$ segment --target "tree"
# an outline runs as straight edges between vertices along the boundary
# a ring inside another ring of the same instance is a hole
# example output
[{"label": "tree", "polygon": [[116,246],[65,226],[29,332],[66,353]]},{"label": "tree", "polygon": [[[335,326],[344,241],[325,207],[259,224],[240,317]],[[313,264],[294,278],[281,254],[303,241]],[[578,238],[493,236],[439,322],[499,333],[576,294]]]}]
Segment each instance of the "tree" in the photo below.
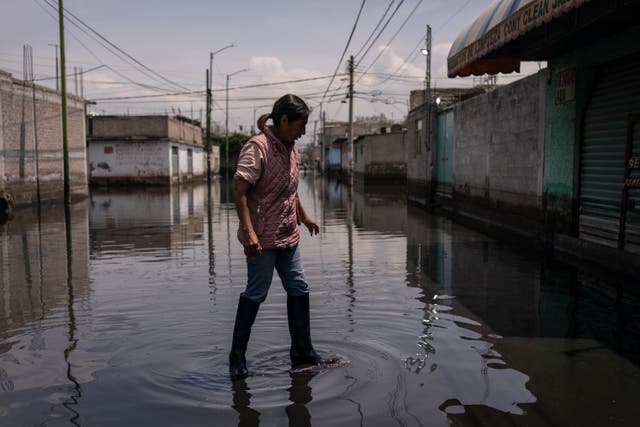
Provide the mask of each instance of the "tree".
[{"label": "tree", "polygon": [[[250,136],[245,134],[237,132],[229,135],[229,159],[237,158],[243,145],[249,140]],[[226,142],[223,137],[223,142],[220,148],[220,152],[221,158],[226,158]]]}]

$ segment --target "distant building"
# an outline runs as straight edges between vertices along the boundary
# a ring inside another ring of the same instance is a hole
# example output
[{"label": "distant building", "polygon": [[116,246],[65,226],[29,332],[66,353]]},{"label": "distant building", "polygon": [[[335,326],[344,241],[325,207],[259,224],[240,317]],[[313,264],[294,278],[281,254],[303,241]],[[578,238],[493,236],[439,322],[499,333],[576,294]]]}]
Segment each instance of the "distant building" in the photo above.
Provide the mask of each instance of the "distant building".
[{"label": "distant building", "polygon": [[[323,170],[330,171],[335,174],[336,169],[345,178],[348,170],[348,146],[347,141],[349,129],[349,122],[328,122],[321,128],[319,138],[320,146],[324,148],[324,156],[321,155],[323,164]],[[380,128],[384,127],[386,124],[375,124],[360,122],[353,122],[353,139],[361,135],[378,133]]]},{"label": "distant building", "polygon": [[354,187],[366,190],[376,187],[380,187],[406,184],[406,131],[399,125],[394,125],[389,133],[361,135],[354,140]]},{"label": "distant building", "polygon": [[[206,149],[203,142],[202,130],[197,122],[181,117],[172,117],[164,115],[156,116],[94,116],[89,119],[88,143],[90,178],[92,184],[159,184],[168,185],[206,178]],[[217,173],[219,166],[219,153],[216,157],[217,146],[213,146],[211,159],[212,173]]]}]

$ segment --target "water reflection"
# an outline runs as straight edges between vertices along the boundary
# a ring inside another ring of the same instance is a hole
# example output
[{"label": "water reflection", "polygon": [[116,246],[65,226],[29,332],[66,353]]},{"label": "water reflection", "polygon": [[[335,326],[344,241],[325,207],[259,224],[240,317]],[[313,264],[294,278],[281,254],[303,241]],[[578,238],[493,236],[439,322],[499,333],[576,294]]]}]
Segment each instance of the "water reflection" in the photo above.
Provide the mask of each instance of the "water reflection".
[{"label": "water reflection", "polygon": [[260,425],[260,412],[257,411],[251,408],[251,399],[252,395],[245,379],[233,382],[232,385],[233,403],[232,407],[239,414],[238,423],[238,427],[251,427]]},{"label": "water reflection", "polygon": [[640,415],[635,396],[640,392],[640,303],[633,283],[553,263],[407,205],[400,195],[351,192],[346,186],[310,175],[301,180],[299,194],[307,211],[323,226],[320,236],[301,236],[305,270],[310,283],[312,331],[316,348],[323,355],[336,354],[349,362],[338,367],[305,373],[289,372],[285,295],[277,279],[258,315],[247,354],[252,375],[244,381],[229,383],[226,362],[238,294],[244,287],[246,270],[242,249],[235,238],[237,220],[228,187],[219,181],[207,186],[93,190],[89,204],[71,206],[71,227],[66,227],[64,209],[53,207],[19,213],[0,230],[0,418],[3,425],[264,425],[326,426],[381,425],[630,425]]},{"label": "water reflection", "polygon": [[[75,372],[73,365],[73,354],[78,342],[79,325],[75,312],[75,304],[86,304],[89,296],[89,227],[87,202],[65,207],[48,206],[17,210],[12,220],[2,226],[0,237],[1,256],[0,275],[0,389],[6,394],[0,394],[0,407],[6,412],[6,399],[12,396],[20,396],[27,401],[36,401],[42,397],[44,389],[57,384],[56,395],[47,400],[49,406],[38,411],[48,421],[64,417],[77,426],[79,416],[77,406],[81,393],[82,372]],[[30,413],[28,405],[14,405],[14,411],[23,414]],[[66,337],[61,341],[59,331],[65,331]],[[51,362],[64,359],[64,366]]]}]

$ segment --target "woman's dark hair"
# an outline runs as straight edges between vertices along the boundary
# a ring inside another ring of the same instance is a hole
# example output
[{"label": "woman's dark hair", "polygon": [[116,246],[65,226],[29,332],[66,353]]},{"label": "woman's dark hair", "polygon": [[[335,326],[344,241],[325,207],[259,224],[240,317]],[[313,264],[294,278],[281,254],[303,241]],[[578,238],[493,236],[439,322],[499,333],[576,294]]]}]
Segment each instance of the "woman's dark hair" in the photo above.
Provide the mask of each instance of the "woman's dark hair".
[{"label": "woman's dark hair", "polygon": [[272,120],[275,127],[279,127],[281,117],[286,116],[289,122],[291,122],[302,119],[308,119],[310,112],[310,108],[300,97],[291,94],[287,94],[278,99],[274,104],[272,111],[269,116]]}]

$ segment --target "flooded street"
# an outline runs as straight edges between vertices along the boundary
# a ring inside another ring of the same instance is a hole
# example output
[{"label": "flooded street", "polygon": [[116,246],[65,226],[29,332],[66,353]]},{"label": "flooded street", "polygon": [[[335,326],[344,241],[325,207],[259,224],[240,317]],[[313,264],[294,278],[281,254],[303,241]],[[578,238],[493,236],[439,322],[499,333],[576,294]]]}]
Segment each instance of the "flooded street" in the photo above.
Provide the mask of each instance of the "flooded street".
[{"label": "flooded street", "polygon": [[307,213],[322,227],[319,237],[301,233],[302,258],[311,290],[311,326],[315,349],[323,356],[337,355],[346,362],[341,366],[300,373],[290,373],[286,297],[279,280],[275,277],[268,298],[260,307],[247,352],[249,379],[230,383],[227,361],[238,297],[245,285],[247,265],[236,237],[237,218],[224,183],[213,183],[210,204],[206,185],[179,188],[93,189],[90,200],[71,206],[72,227],[67,234],[63,207],[21,211],[0,229],[0,425],[7,426],[471,426],[633,426],[640,417],[640,291],[635,283],[613,277],[605,278],[542,258],[407,205],[403,196],[352,193],[342,185],[307,176],[300,180],[300,197]]}]

